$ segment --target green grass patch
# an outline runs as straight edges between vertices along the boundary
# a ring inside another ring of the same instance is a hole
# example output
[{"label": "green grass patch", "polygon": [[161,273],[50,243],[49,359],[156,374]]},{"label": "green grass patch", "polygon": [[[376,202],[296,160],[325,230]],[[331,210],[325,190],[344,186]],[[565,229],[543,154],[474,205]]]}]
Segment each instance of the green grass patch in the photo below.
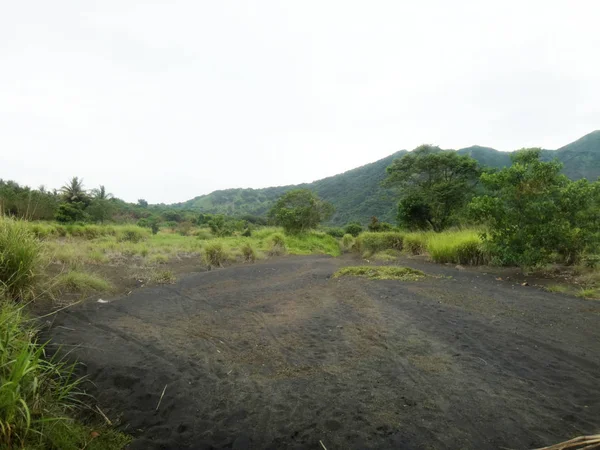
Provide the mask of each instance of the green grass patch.
[{"label": "green grass patch", "polygon": [[333,256],[339,256],[341,253],[338,241],[333,237],[325,233],[313,231],[297,234],[289,235],[285,236],[285,243],[288,253],[298,255],[321,254],[325,254]]},{"label": "green grass patch", "polygon": [[108,281],[96,275],[75,270],[71,270],[58,276],[54,281],[52,290],[56,293],[69,292],[73,292],[85,294],[89,294],[93,292],[104,292],[113,290],[113,285]]},{"label": "green grass patch", "polygon": [[422,271],[406,267],[388,266],[352,266],[340,269],[332,276],[335,278],[346,276],[355,276],[378,280],[382,280],[386,279],[406,281],[417,281],[427,276]]},{"label": "green grass patch", "polygon": [[222,242],[216,241],[207,243],[204,248],[204,256],[206,264],[210,267],[222,267],[229,257],[229,253],[228,249],[224,246]]},{"label": "green grass patch", "polygon": [[549,285],[545,287],[545,290],[549,292],[558,293],[566,293],[570,292],[568,286],[557,284],[552,284],[554,285]]},{"label": "green grass patch", "polygon": [[373,260],[380,261],[387,261],[387,262],[396,260],[397,259],[401,256],[401,252],[397,250],[391,249],[386,249],[388,250],[381,251],[374,254],[370,256],[366,256]]},{"label": "green grass patch", "polygon": [[600,289],[596,288],[584,288],[579,291],[576,295],[581,298],[589,299],[598,300],[600,299]]}]

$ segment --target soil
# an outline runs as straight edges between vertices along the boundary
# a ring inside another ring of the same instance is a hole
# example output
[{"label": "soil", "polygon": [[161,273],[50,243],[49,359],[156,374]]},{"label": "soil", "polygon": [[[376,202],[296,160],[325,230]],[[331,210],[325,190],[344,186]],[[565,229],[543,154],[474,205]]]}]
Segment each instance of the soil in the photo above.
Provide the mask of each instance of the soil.
[{"label": "soil", "polygon": [[379,281],[348,277],[330,278],[339,267],[358,263],[350,257],[336,258],[311,256],[287,258],[187,275],[173,285],[145,287],[105,304],[90,300],[54,315],[47,334],[82,364],[82,372],[88,376],[87,388],[103,412],[134,438],[131,449],[323,449],[523,449],[539,447],[600,431],[600,303],[497,280],[498,276],[475,270],[430,264],[414,258],[400,262],[430,275],[421,281]]}]

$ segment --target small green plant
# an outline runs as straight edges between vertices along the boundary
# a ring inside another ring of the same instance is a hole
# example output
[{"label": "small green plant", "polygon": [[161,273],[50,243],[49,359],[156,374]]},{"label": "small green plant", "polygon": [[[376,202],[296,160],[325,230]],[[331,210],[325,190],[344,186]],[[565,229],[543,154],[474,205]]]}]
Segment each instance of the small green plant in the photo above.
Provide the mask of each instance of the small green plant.
[{"label": "small green plant", "polygon": [[242,247],[241,249],[243,257],[245,262],[249,262],[253,263],[256,261],[257,257],[256,251],[254,247],[249,243],[245,243]]},{"label": "small green plant", "polygon": [[228,259],[228,251],[221,242],[208,242],[204,248],[204,255],[206,263],[209,267],[209,269],[213,267],[223,267],[223,263]]},{"label": "small green plant", "polygon": [[386,266],[354,266],[342,268],[333,275],[334,278],[345,276],[353,276],[364,277],[377,280],[390,279],[405,281],[416,281],[425,277],[425,275],[422,271],[406,267]]},{"label": "small green plant", "polygon": [[41,272],[42,258],[42,246],[39,240],[29,230],[25,222],[7,218],[0,218],[0,292],[4,291],[9,297],[16,300],[31,298],[35,284]]}]

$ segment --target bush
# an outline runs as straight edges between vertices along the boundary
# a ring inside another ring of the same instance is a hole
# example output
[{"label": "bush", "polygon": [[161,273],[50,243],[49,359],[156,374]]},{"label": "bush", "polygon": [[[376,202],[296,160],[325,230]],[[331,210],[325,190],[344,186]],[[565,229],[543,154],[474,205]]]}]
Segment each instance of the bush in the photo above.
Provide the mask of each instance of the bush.
[{"label": "bush", "polygon": [[347,251],[351,250],[355,242],[355,241],[354,237],[350,234],[345,234],[342,238],[341,243],[341,247],[343,251]]},{"label": "bush", "polygon": [[357,237],[363,230],[363,228],[361,224],[354,222],[347,225],[346,226],[344,230],[345,234],[349,234],[353,236],[353,237]]},{"label": "bush", "polygon": [[329,235],[335,238],[341,238],[344,236],[345,232],[342,228],[331,227],[329,228],[325,228],[324,231]]},{"label": "bush", "polygon": [[299,254],[303,255],[314,254],[328,254],[334,256],[338,256],[340,253],[340,249],[339,242],[331,236],[325,233],[312,231],[286,236],[284,253],[286,251],[291,254]]},{"label": "bush", "polygon": [[122,242],[126,241],[129,242],[136,243],[140,242],[148,237],[148,232],[144,229],[140,227],[136,226],[129,226],[127,227],[122,227],[119,231],[117,235],[117,241]]},{"label": "bush", "polygon": [[25,222],[7,218],[0,218],[0,295],[3,290],[11,298],[16,300],[29,298],[32,294],[35,283],[41,271],[42,257],[42,246],[39,240],[29,230]]},{"label": "bush", "polygon": [[241,249],[243,257],[245,262],[251,262],[251,263],[255,262],[257,257],[255,248],[249,243],[245,243],[242,247]]},{"label": "bush", "polygon": [[221,242],[208,242],[204,248],[204,252],[205,260],[209,268],[216,267],[222,267],[224,262],[228,259],[228,253],[226,249]]},{"label": "bush", "polygon": [[333,213],[333,207],[330,203],[322,201],[314,193],[307,189],[298,189],[289,191],[279,198],[268,214],[272,222],[283,227],[286,233],[294,234],[306,231],[317,227],[319,223],[328,219]]},{"label": "bush", "polygon": [[403,242],[404,234],[397,232],[364,232],[358,237],[357,242],[359,243],[358,247],[363,251],[374,253],[384,250],[393,249],[400,251],[403,249]]}]

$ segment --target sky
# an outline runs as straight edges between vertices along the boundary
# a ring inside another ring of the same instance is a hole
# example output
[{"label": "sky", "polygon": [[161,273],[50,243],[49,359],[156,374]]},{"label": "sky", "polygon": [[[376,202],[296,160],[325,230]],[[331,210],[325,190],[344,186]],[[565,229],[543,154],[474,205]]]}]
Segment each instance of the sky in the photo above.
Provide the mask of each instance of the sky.
[{"label": "sky", "polygon": [[142,198],[152,203],[183,201],[221,188],[262,187],[310,182],[383,158],[396,151],[428,143],[451,149],[481,144],[505,151],[534,146],[556,149],[600,127],[600,33],[598,23],[600,4],[597,0],[409,1],[297,0],[232,1],[34,0],[5,2],[0,17],[0,177],[35,187],[58,188],[73,176],[83,177],[87,189],[103,184],[116,196],[130,202]]}]

